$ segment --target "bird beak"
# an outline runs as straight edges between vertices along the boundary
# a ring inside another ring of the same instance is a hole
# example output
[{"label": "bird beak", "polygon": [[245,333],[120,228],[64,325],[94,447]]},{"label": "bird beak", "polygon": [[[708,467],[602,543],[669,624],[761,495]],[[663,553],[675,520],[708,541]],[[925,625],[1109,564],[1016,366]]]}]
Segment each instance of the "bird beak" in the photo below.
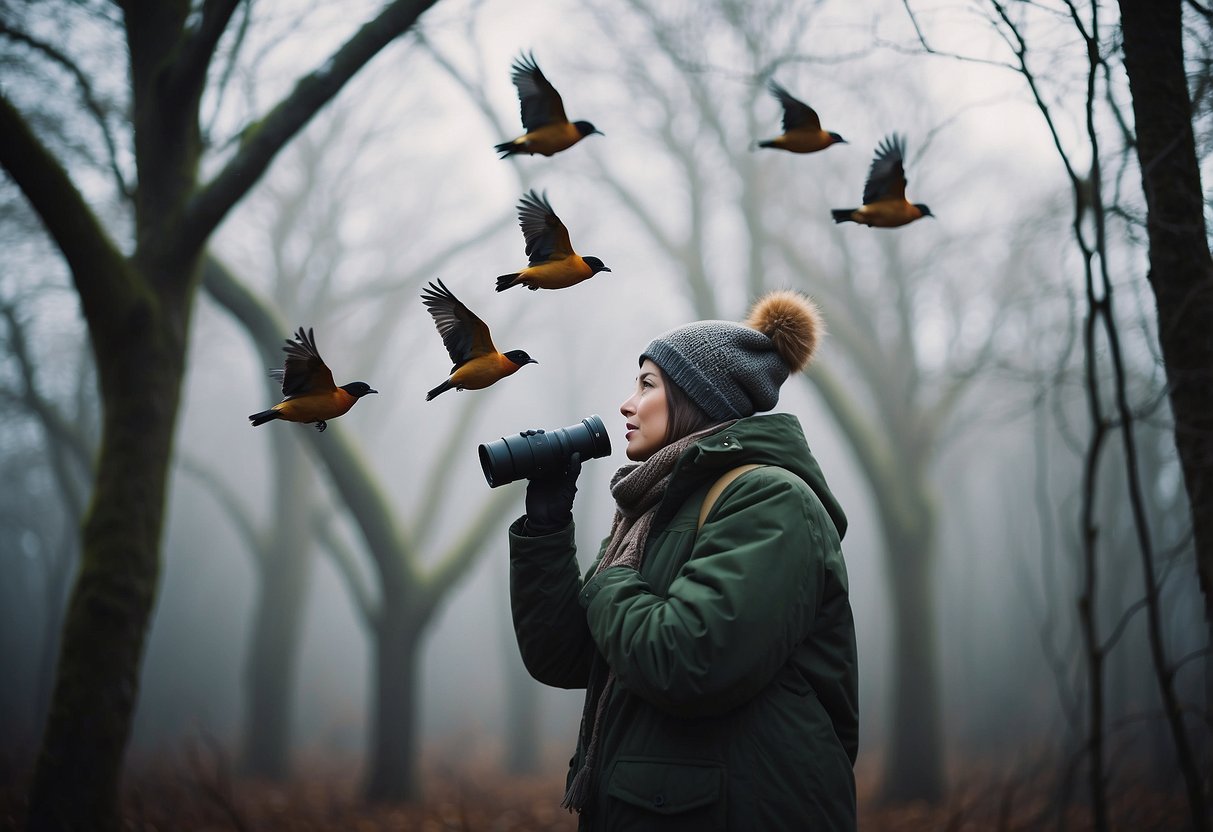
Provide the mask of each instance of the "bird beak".
[{"label": "bird beak", "polygon": [[526,363],[533,363],[537,364],[539,363],[536,359],[530,358]]},{"label": "bird beak", "polygon": [[369,389],[367,392],[370,394],[378,394],[379,391],[373,389]]},{"label": "bird beak", "polygon": [[612,272],[613,271],[609,267],[603,266],[601,270],[600,271],[608,272]]},{"label": "bird beak", "polygon": [[595,134],[606,136],[605,135],[605,133],[595,128],[590,135]]}]

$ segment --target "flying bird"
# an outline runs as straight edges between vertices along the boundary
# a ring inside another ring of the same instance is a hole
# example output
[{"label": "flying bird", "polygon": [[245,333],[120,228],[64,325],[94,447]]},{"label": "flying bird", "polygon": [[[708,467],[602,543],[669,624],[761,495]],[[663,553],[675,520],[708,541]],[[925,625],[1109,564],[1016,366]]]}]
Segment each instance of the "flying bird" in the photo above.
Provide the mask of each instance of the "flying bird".
[{"label": "flying bird", "polygon": [[787,90],[772,79],[768,83],[768,90],[780,103],[783,109],[783,134],[771,139],[758,142],[756,147],[781,149],[796,153],[810,153],[820,151],[836,143],[848,143],[840,134],[822,129],[819,116],[811,107],[789,94]]},{"label": "flying bird", "polygon": [[314,423],[319,432],[327,428],[326,421],[342,415],[349,411],[360,397],[378,392],[364,382],[355,382],[337,387],[331,371],[325,364],[316,347],[313,330],[300,327],[293,341],[288,338],[283,350],[286,354],[284,369],[272,369],[269,374],[281,382],[284,399],[269,409],[249,416],[252,425],[257,426],[273,420],[282,420],[304,423]]},{"label": "flying bird", "polygon": [[439,279],[436,284],[432,281],[422,292],[422,299],[432,318],[454,365],[448,379],[427,393],[427,402],[449,389],[483,389],[516,372],[524,365],[537,362],[523,350],[514,350],[504,353],[499,352],[494,345],[487,325],[454,296]]},{"label": "flying bird", "polygon": [[525,253],[529,256],[529,266],[519,272],[497,276],[496,291],[501,292],[515,285],[526,285],[530,290],[568,288],[599,273],[612,271],[599,258],[591,256],[582,257],[573,250],[568,230],[550,206],[545,193],[541,196],[532,190],[522,197],[518,204],[519,223],[526,241]]},{"label": "flying bird", "polygon": [[601,134],[589,121],[568,122],[561,96],[540,70],[532,54],[519,54],[512,66],[512,78],[520,100],[522,121],[525,132],[522,136],[495,146],[502,158],[523,154],[550,156],[570,147],[588,135]]},{"label": "flying bird", "polygon": [[895,133],[887,137],[879,144],[866,181],[861,208],[831,209],[834,222],[841,223],[851,221],[872,227],[895,227],[902,226],[921,218],[933,216],[927,205],[919,203],[911,204],[905,198],[906,178],[903,165],[904,153],[904,138]]}]

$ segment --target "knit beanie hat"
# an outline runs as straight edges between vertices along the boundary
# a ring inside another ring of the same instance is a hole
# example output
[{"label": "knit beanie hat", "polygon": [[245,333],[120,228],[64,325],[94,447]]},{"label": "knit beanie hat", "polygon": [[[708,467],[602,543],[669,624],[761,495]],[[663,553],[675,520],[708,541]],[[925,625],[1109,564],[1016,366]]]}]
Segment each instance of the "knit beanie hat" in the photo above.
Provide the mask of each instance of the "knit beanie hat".
[{"label": "knit beanie hat", "polygon": [[797,292],[785,290],[772,292],[760,298],[742,323],[714,320],[695,322],[668,331],[651,342],[639,360],[650,359],[709,417],[717,421],[744,417],[773,408],[777,402],[779,389],[791,372],[800,372],[811,361],[824,330],[819,310],[810,298]]}]

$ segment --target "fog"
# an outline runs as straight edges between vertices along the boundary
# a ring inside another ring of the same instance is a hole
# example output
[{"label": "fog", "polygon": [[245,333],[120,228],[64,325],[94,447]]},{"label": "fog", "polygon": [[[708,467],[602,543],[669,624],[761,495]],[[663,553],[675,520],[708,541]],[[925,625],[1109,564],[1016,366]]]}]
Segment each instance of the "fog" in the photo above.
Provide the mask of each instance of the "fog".
[{"label": "fog", "polygon": [[[289,145],[222,225],[207,249],[274,311],[285,337],[309,326],[338,384],[361,379],[377,389],[322,433],[281,421],[250,429],[246,416],[279,400],[250,331],[204,288],[195,303],[162,552],[160,589],[144,653],[130,759],[153,759],[204,735],[238,759],[245,727],[249,659],[262,575],[250,545],[295,530],[302,600],[290,706],[290,759],[340,758],[362,767],[374,723],[374,638],[366,611],[381,606],[384,586],[364,533],[318,448],[345,442],[385,503],[421,574],[443,562],[502,491],[507,501],[467,570],[438,602],[421,640],[416,714],[423,754],[506,760],[520,662],[510,623],[506,526],[523,512],[524,482],[489,489],[477,461],[476,445],[527,428],[557,428],[598,413],[607,423],[613,454],[584,464],[574,513],[581,564],[588,565],[613,518],[608,479],[625,460],[620,404],[632,390],[640,351],[663,330],[710,315],[739,321],[760,291],[793,286],[819,298],[829,331],[813,372],[785,383],[776,411],[795,414],[851,524],[843,542],[860,655],[861,774],[879,778],[895,725],[898,584],[886,521],[891,493],[933,509],[928,570],[944,771],[953,786],[983,767],[1009,773],[1082,744],[1086,684],[1080,628],[1083,463],[1091,431],[1084,395],[1082,265],[1071,231],[1071,195],[1056,147],[1019,75],[1007,68],[923,54],[903,3],[515,3],[441,0],[414,31],[386,49]],[[0,628],[4,750],[19,768],[33,760],[48,695],[46,657],[69,582],[55,577],[78,525],[18,362],[13,324],[4,324],[0,369],[5,425],[0,443],[5,521]],[[1150,520],[1160,570],[1167,650],[1173,661],[1206,647],[1207,635],[1145,272],[1144,232],[1127,224],[1116,228],[1109,250]],[[42,394],[95,448],[100,422],[83,318],[68,274],[11,179],[2,184],[0,297],[24,330]],[[253,3],[253,22],[223,95],[203,100],[206,137],[216,140],[211,171],[239,147],[238,131],[348,37],[378,4]],[[488,324],[498,349],[524,349],[539,361],[488,389],[424,398],[451,364],[418,292],[439,278]],[[1116,734],[1122,767],[1174,765],[1158,706],[1142,616],[1130,613],[1105,671],[1111,719],[1133,724]],[[599,256],[613,271],[559,292],[493,291],[494,277],[525,265],[515,205],[527,189],[545,190],[580,254]],[[1098,465],[1099,623],[1106,639],[1143,593],[1119,438],[1113,438]],[[496,159],[491,146],[521,132],[509,63],[531,49],[573,119],[590,119],[602,132],[551,158]],[[907,196],[936,215],[896,230],[832,224],[827,209],[857,203],[878,140],[895,130],[908,136]],[[1064,148],[1084,171],[1083,53],[1063,24],[1035,30]],[[809,156],[749,150],[750,142],[779,133],[780,109],[754,75],[762,69],[811,105],[849,142]],[[1008,49],[981,13],[945,2],[921,19],[934,49],[1008,63]],[[534,746],[557,772],[575,743],[584,692],[549,689],[527,679],[522,689],[539,714]],[[303,485],[300,502],[278,508],[274,434],[289,435]],[[82,190],[99,204],[117,199],[84,150],[73,161]],[[109,41],[82,28],[68,38],[84,63],[104,66]],[[1205,702],[1203,658],[1176,674],[1184,701]],[[905,458],[920,466],[899,483],[874,486],[871,466],[896,473]],[[38,91],[28,75],[11,74],[5,92],[23,103]],[[106,220],[117,240],[130,240],[129,219],[117,208]],[[892,413],[879,391],[905,382],[905,397]],[[860,420],[840,420],[839,391]],[[1136,189],[1123,202],[1141,210]]]}]

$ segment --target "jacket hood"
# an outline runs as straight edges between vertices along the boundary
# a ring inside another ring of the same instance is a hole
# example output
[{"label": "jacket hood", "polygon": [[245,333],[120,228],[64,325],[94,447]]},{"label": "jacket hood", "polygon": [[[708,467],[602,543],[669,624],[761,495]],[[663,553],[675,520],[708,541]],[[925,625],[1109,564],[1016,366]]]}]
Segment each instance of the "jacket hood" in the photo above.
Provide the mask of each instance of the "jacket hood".
[{"label": "jacket hood", "polygon": [[668,518],[689,495],[709,480],[714,480],[732,468],[747,464],[769,465],[783,468],[797,474],[815,493],[833,522],[841,541],[847,528],[847,521],[841,506],[832,493],[819,466],[809,448],[799,421],[793,414],[779,413],[756,415],[740,419],[733,424],[699,441],[680,457],[675,467],[668,492],[656,518],[658,522]]}]

